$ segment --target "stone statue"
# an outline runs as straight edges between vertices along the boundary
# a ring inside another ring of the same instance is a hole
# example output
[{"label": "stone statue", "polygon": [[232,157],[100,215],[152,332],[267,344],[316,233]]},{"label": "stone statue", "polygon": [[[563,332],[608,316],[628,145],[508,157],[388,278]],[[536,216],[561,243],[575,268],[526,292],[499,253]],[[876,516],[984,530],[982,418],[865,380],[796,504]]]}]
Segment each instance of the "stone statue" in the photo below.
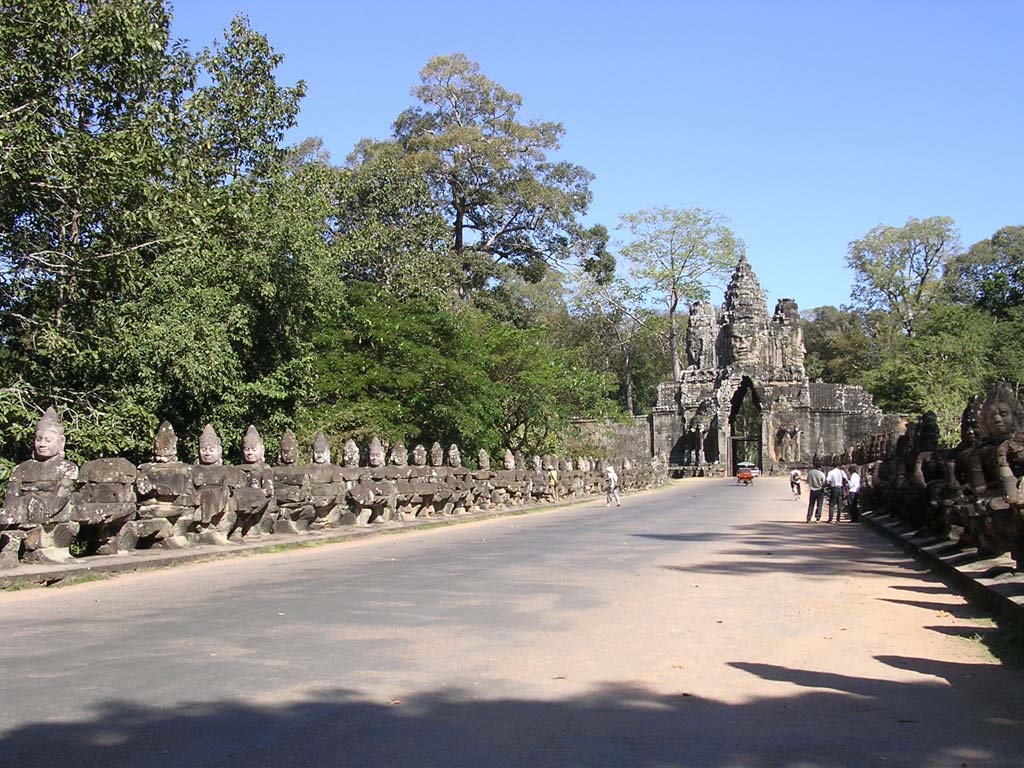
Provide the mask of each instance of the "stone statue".
[{"label": "stone statue", "polygon": [[278,455],[278,463],[283,466],[294,466],[297,464],[299,455],[299,445],[296,436],[290,429],[287,429],[281,438]]},{"label": "stone statue", "polygon": [[390,456],[391,464],[400,467],[408,466],[408,454],[403,442],[399,442],[392,448]]},{"label": "stone statue", "polygon": [[439,467],[443,466],[443,450],[441,446],[438,442],[434,442],[430,452],[430,462],[432,467]]},{"label": "stone statue", "polygon": [[314,464],[322,465],[331,463],[331,449],[326,437],[322,431],[318,431],[314,438],[312,445],[312,459]]},{"label": "stone statue", "polygon": [[172,425],[165,419],[159,427],[154,440],[154,463],[170,463],[178,461],[177,448],[177,438]]},{"label": "stone statue", "polygon": [[422,444],[417,444],[413,450],[413,460],[414,466],[421,467],[425,467],[427,464],[427,452],[425,448]]},{"label": "stone statue", "polygon": [[503,468],[506,470],[512,470],[516,469],[516,463],[515,458],[513,454],[510,449],[506,449],[503,455]]},{"label": "stone statue", "polygon": [[715,344],[717,333],[717,317],[715,309],[709,302],[699,301],[691,305],[686,337],[686,349],[689,366],[699,369],[713,369],[717,367]]},{"label": "stone statue", "polygon": [[359,449],[354,439],[349,439],[345,444],[343,450],[343,466],[347,468],[359,467]]},{"label": "stone statue", "polygon": [[372,468],[379,468],[384,466],[386,461],[384,448],[379,438],[375,436],[371,441],[369,448],[369,454],[368,465]]},{"label": "stone statue", "polygon": [[16,466],[10,475],[5,495],[5,508],[0,517],[0,526],[18,526],[17,530],[4,531],[0,547],[0,564],[9,567],[17,564],[20,553],[24,548],[23,559],[29,562],[60,562],[70,558],[68,547],[78,534],[79,526],[73,516],[72,496],[79,473],[79,467],[65,458],[65,435],[63,425],[55,410],[51,406],[37,423],[33,447],[33,458]]},{"label": "stone statue", "polygon": [[488,452],[482,448],[478,452],[478,468],[481,470],[490,470],[490,458]]},{"label": "stone statue", "polygon": [[534,455],[532,459],[533,472],[541,472],[545,470],[544,461],[540,455]]},{"label": "stone statue", "polygon": [[186,536],[198,507],[198,495],[192,482],[190,465],[179,462],[177,455],[177,439],[173,427],[167,420],[159,426],[154,441],[154,461],[140,465],[135,482],[136,520],[127,522],[119,534],[118,549],[169,548],[181,548],[188,544]]},{"label": "stone statue", "polygon": [[223,465],[223,449],[221,441],[219,437],[211,424],[206,424],[199,438],[199,445],[198,456],[200,465],[208,466]]},{"label": "stone statue", "polygon": [[236,505],[233,490],[248,485],[247,477],[236,467],[224,466],[222,443],[212,425],[206,424],[199,438],[198,464],[192,467],[191,477],[199,497],[199,510],[187,535],[192,543],[226,544],[237,523]]}]

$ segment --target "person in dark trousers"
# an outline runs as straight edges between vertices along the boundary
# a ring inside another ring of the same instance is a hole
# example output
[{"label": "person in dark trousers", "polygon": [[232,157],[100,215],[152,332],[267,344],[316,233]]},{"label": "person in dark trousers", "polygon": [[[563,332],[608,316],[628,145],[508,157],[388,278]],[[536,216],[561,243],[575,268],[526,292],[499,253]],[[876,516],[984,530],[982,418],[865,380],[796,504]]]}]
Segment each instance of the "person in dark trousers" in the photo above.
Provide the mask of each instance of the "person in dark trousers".
[{"label": "person in dark trousers", "polygon": [[828,522],[839,524],[841,517],[845,494],[849,480],[847,475],[837,461],[826,477],[826,485],[828,489]]},{"label": "person in dark trousers", "polygon": [[859,493],[861,485],[861,481],[860,476],[855,466],[851,466],[849,476],[847,501],[847,505],[850,522],[857,522],[859,519]]},{"label": "person in dark trousers", "polygon": [[809,499],[807,511],[806,522],[810,522],[813,514],[816,521],[820,521],[824,499],[824,493],[826,477],[817,465],[809,471],[807,481],[809,492]]}]

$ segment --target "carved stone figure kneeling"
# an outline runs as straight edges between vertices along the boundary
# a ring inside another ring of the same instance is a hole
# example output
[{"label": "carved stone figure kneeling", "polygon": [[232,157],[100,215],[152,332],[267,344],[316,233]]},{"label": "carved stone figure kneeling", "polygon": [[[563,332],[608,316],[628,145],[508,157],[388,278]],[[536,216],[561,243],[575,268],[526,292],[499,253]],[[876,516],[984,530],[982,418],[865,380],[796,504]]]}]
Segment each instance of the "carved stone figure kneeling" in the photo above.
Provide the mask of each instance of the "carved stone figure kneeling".
[{"label": "carved stone figure kneeling", "polygon": [[135,484],[137,502],[136,519],[125,524],[118,535],[120,549],[169,548],[181,548],[189,545],[186,534],[194,521],[198,506],[198,494],[192,481],[192,466],[178,461],[177,439],[172,425],[165,420],[159,427],[154,442],[154,461],[139,466]]},{"label": "carved stone figure kneeling", "polygon": [[72,496],[80,468],[65,458],[65,436],[63,426],[55,410],[51,406],[38,422],[33,447],[33,458],[17,465],[10,475],[5,495],[5,508],[0,520],[0,566],[13,567],[20,560],[26,562],[63,562],[70,559],[69,547],[79,532],[79,524],[72,519],[73,505]]}]

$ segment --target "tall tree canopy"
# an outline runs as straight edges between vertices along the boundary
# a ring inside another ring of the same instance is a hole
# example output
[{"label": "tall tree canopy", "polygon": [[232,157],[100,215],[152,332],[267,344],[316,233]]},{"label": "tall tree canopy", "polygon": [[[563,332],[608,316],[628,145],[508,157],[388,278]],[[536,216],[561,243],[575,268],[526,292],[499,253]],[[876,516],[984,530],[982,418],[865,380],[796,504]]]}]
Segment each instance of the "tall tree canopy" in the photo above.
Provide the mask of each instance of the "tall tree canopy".
[{"label": "tall tree canopy", "polygon": [[436,199],[442,203],[449,226],[451,246],[464,277],[463,294],[484,290],[508,268],[532,282],[541,278],[549,261],[564,257],[580,229],[576,218],[585,212],[591,200],[589,186],[593,175],[578,165],[549,159],[549,153],[558,149],[565,128],[558,122],[520,121],[521,97],[480,73],[479,65],[460,53],[432,58],[420,72],[421,84],[413,88],[413,95],[423,103],[402,113],[395,122],[395,139],[407,152],[417,157],[429,180]]},{"label": "tall tree canopy", "polygon": [[668,340],[675,382],[680,380],[681,370],[676,316],[681,302],[686,303],[706,298],[708,294],[707,282],[724,278],[735,265],[744,251],[744,243],[735,236],[723,215],[700,208],[677,209],[661,206],[620,215],[621,222],[629,231],[633,238],[620,250],[632,263],[630,271],[639,286],[663,299],[668,321]]},{"label": "tall tree canopy", "polygon": [[910,218],[903,227],[879,225],[866,234],[864,238],[850,242],[846,263],[857,275],[851,293],[855,306],[865,310],[881,309],[891,315],[897,328],[907,335],[913,336],[920,318],[942,296],[942,279],[946,264],[961,252],[959,234],[951,218],[939,216],[925,219]]},{"label": "tall tree canopy", "polygon": [[991,313],[1005,316],[1011,308],[1024,305],[1024,226],[1004,226],[991,237],[975,244],[965,253],[956,257],[950,262],[945,281],[947,290],[953,300],[963,303],[972,303],[979,308]]}]

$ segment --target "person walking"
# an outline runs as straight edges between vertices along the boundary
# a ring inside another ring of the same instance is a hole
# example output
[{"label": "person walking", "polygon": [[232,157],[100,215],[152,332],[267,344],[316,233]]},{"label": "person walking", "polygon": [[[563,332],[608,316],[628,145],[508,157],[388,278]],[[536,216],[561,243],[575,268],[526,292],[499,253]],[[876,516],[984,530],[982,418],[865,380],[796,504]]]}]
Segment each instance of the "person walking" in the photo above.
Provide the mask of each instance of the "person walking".
[{"label": "person walking", "polygon": [[606,507],[610,506],[613,499],[617,506],[621,507],[621,503],[618,482],[618,475],[610,464],[606,469],[606,490],[607,492]]},{"label": "person walking", "polygon": [[828,522],[839,524],[841,516],[843,503],[843,497],[849,482],[849,478],[837,461],[826,477],[826,486],[828,490]]},{"label": "person walking", "polygon": [[851,522],[857,522],[859,519],[859,492],[861,488],[861,480],[858,472],[856,466],[851,466],[849,476],[847,503],[848,503],[848,514]]},{"label": "person walking", "polygon": [[799,501],[801,496],[801,483],[802,477],[799,469],[793,469],[789,475],[791,490],[795,499]]},{"label": "person walking", "polygon": [[824,498],[824,492],[826,480],[826,476],[816,464],[809,472],[807,481],[809,489],[809,499],[807,511],[806,522],[810,523],[813,513],[816,522],[820,522]]}]

